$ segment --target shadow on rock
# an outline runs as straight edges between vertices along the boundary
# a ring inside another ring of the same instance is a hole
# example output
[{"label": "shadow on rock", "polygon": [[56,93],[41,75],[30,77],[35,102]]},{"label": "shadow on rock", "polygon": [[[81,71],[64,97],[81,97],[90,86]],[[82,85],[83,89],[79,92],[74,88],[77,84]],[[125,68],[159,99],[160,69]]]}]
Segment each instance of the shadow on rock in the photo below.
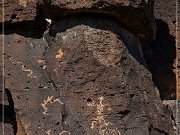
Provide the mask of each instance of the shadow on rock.
[{"label": "shadow on rock", "polygon": [[161,19],[156,19],[157,29],[157,33],[156,38],[152,46],[153,56],[147,59],[146,60],[152,74],[153,80],[155,84],[158,88],[160,92],[161,99],[164,100],[168,100],[175,99],[176,97],[176,76],[173,70],[176,67],[173,67],[174,61],[176,57],[175,37],[171,35],[170,36],[168,24]]},{"label": "shadow on rock", "polygon": [[[68,31],[68,30],[77,27],[75,26],[80,26],[84,25],[88,27],[93,29],[97,29],[106,31],[110,31],[118,36],[119,39],[123,41],[124,44],[127,48],[129,52],[138,62],[146,67],[147,67],[145,60],[142,53],[141,46],[140,46],[138,38],[137,39],[136,35],[122,27],[121,26],[117,20],[109,16],[103,14],[99,14],[95,16],[92,15],[94,14],[89,14],[85,13],[87,14],[79,14],[75,16],[71,17],[71,16],[62,20],[60,20],[55,23],[50,28],[48,32],[48,36],[55,37],[57,33]],[[94,23],[95,22],[97,23]]]},{"label": "shadow on rock", "polygon": [[[16,34],[26,37],[38,39],[42,38],[43,36],[44,31],[47,29],[46,24],[47,26],[47,22],[39,20],[29,20],[29,21],[13,22],[15,23],[9,22],[4,22],[4,35],[15,34]],[[2,29],[2,23],[0,23],[0,29]],[[2,34],[2,31],[0,31],[0,34]],[[36,35],[35,33],[36,31]]]},{"label": "shadow on rock", "polygon": [[[12,125],[13,126],[14,134],[18,133],[17,132],[17,127],[16,114],[14,106],[14,104],[11,93],[8,89],[5,89],[5,94],[7,95],[8,99],[9,105],[6,105],[0,104],[0,112],[1,116],[0,118],[0,122],[8,123]],[[4,114],[4,119],[3,116],[3,112]],[[3,111],[4,109],[4,113]]]}]

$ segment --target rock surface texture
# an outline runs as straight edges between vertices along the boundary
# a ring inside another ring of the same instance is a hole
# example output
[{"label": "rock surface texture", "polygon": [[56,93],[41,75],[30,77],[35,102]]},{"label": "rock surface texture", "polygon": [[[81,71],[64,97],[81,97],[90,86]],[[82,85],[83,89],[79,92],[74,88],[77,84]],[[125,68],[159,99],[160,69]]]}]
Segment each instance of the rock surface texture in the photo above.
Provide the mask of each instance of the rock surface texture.
[{"label": "rock surface texture", "polygon": [[[76,14],[89,14],[93,16],[98,16],[103,17],[101,16],[110,17],[118,21],[121,25],[127,29],[131,30],[132,32],[137,34],[141,41],[145,55],[149,55],[149,48],[147,44],[151,43],[155,37],[155,32],[156,30],[154,17],[153,12],[154,4],[154,0],[97,0],[85,0],[83,1],[77,0],[34,0],[14,0],[5,2],[5,13],[4,11],[5,16],[4,21],[7,23],[8,27],[11,27],[8,25],[11,21],[11,26],[15,25],[14,27],[19,27],[13,22],[17,22],[21,25],[28,21],[32,25],[39,24],[39,18],[47,18],[56,21],[63,17],[70,16]],[[38,20],[36,23],[32,23],[34,20]],[[1,13],[0,18],[3,18]],[[1,11],[2,13],[2,8]]]},{"label": "rock surface texture", "polygon": [[176,9],[176,0],[169,1],[167,0],[157,0],[155,3],[155,14],[157,27],[156,38],[152,46],[152,49],[153,55],[147,59],[147,62],[152,73],[153,79],[155,83],[160,91],[161,95],[161,98],[165,100],[175,99],[176,97],[176,74],[175,76],[176,70],[176,66],[175,62],[176,56],[176,38],[175,40],[176,34],[176,13],[175,15]]},{"label": "rock surface texture", "polygon": [[[13,134],[20,135],[175,135],[175,127],[172,112],[161,101],[159,91],[152,81],[152,75],[148,70],[148,66],[144,57],[147,53],[148,45],[152,44],[155,34],[156,28],[153,13],[154,0],[83,0],[67,0],[35,1],[20,0],[22,1],[8,1],[4,4],[8,13],[5,13],[5,33],[0,34],[4,36],[4,60],[5,66],[4,70],[1,74],[5,81],[5,100],[1,102],[1,111],[3,106],[7,113],[4,121],[1,120],[5,127],[5,132],[9,135]],[[46,26],[45,19],[51,19],[52,23]]]},{"label": "rock surface texture", "polygon": [[[180,103],[180,99],[179,101],[180,95],[180,76],[179,68],[180,62],[179,64],[180,58],[179,43],[180,43],[178,39],[180,39],[180,25],[176,24],[180,22],[179,12],[180,10],[180,6],[177,5],[179,1],[173,0],[170,1],[166,0],[157,0],[159,1],[155,1],[155,11],[154,9],[156,19],[157,29],[157,36],[154,45],[152,46],[153,48],[154,56],[151,58],[149,66],[151,69],[153,79],[161,94],[161,98],[166,101],[164,101],[172,110],[176,119],[177,126],[179,130],[178,130],[176,134],[180,135],[180,110]],[[176,66],[176,61],[174,60],[177,60],[177,64]],[[177,75],[177,79],[176,81],[176,77]],[[176,28],[177,25],[177,30]]]}]

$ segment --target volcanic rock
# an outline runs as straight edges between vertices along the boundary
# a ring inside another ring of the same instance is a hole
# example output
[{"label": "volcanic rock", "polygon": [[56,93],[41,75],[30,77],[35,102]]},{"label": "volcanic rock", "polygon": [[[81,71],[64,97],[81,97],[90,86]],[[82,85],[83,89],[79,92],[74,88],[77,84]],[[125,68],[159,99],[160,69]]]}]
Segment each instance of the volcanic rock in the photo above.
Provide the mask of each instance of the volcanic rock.
[{"label": "volcanic rock", "polygon": [[[5,64],[4,71],[1,76],[5,79],[4,89],[6,97],[5,103],[1,102],[1,105],[7,107],[7,117],[9,121],[2,121],[5,125],[5,129],[9,134],[26,135],[109,135],[174,135],[174,121],[171,111],[161,102],[159,91],[153,82],[144,57],[145,53],[144,46],[151,44],[155,36],[155,24],[153,12],[153,0],[138,0],[134,1],[128,0],[84,0],[84,2],[75,0],[66,0],[36,1],[24,0],[18,1],[12,0],[5,3],[6,11],[4,20],[5,28],[4,38]],[[46,26],[45,19],[52,23]]]},{"label": "volcanic rock", "polygon": [[[75,0],[36,0],[32,1],[28,0],[11,0],[5,2],[4,7],[5,12],[4,13],[4,21],[8,24],[14,24],[14,22],[19,22],[23,23],[27,21],[34,20],[40,18],[47,18],[56,21],[63,17],[70,16],[77,14],[89,14],[93,16],[103,16],[107,17],[108,16],[112,18],[117,20],[123,27],[130,30],[134,33],[138,34],[138,35],[143,43],[143,46],[149,44],[147,43],[152,41],[155,37],[155,33],[156,29],[154,17],[153,12],[154,5],[154,0],[137,0],[133,1],[129,0],[87,0],[83,1]],[[38,24],[34,23],[34,25],[39,25],[36,27],[41,27],[40,23]],[[3,21],[1,13],[0,18],[0,22]],[[147,27],[141,27],[145,25]],[[144,50],[147,47],[143,47]],[[2,7],[1,10],[2,13]]]},{"label": "volcanic rock", "polygon": [[176,0],[169,1],[167,0],[158,0],[156,1],[155,2],[155,14],[157,27],[156,36],[155,40],[151,47],[153,55],[147,59],[146,60],[147,63],[150,70],[152,74],[153,80],[160,91],[161,95],[162,100],[169,100],[176,99],[176,65],[175,61],[176,57],[176,38],[175,40],[176,35],[175,32],[176,16],[175,11],[176,13]]},{"label": "volcanic rock", "polygon": [[[123,135],[148,135],[173,134],[173,130],[170,116],[161,102],[158,91],[152,82],[150,73],[145,68],[143,65],[143,59],[136,59],[142,56],[134,57],[131,49],[140,54],[140,50],[133,47],[138,46],[137,38],[131,33],[123,29],[116,23],[111,21],[94,18],[81,18],[74,18],[66,19],[55,24],[52,27],[44,36],[49,46],[46,54],[47,66],[47,70],[59,93],[63,99],[67,109],[67,113],[65,131],[68,131],[72,134],[86,134],[90,135],[95,134],[104,134],[108,135],[112,134]],[[73,115],[76,122],[78,122],[79,128],[77,133],[71,121]],[[166,123],[163,126],[160,122]],[[137,45],[132,45],[133,42]],[[69,112],[72,116],[69,117]]]}]

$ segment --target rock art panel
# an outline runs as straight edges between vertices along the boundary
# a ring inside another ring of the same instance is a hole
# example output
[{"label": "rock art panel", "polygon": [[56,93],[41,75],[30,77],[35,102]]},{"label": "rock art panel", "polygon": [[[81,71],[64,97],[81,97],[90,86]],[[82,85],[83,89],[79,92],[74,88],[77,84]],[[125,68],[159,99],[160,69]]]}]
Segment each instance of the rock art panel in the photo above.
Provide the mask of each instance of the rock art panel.
[{"label": "rock art panel", "polygon": [[[162,106],[157,89],[152,82],[150,73],[145,68],[145,62],[141,54],[141,50],[136,46],[140,46],[136,36],[127,31],[122,29],[116,22],[94,18],[79,18],[74,17],[60,21],[52,26],[49,30],[45,32],[44,37],[49,46],[46,53],[47,69],[60,95],[65,101],[66,106],[74,118],[82,128],[85,134],[90,135],[94,134],[107,135],[130,135],[136,134],[140,135],[159,134],[173,134],[174,130],[171,122],[166,122],[167,118],[171,121],[168,112],[162,111],[166,108],[163,104]],[[68,117],[67,118],[68,131],[72,134],[74,134],[73,128]],[[125,37],[129,37],[133,42],[128,42]],[[131,49],[136,51],[137,56],[133,55]],[[163,121],[168,125],[165,126],[159,123]],[[165,115],[166,119],[161,116],[161,113]],[[135,43],[136,45],[129,44],[131,43]]]},{"label": "rock art panel", "polygon": [[[82,1],[78,0],[9,0],[5,2],[5,11],[4,22],[0,22],[5,24],[5,33],[1,34],[5,39],[5,88],[6,94],[5,103],[1,103],[1,106],[6,106],[7,118],[5,124],[5,130],[8,134],[27,135],[174,135],[175,128],[172,113],[161,101],[159,92],[152,80],[152,76],[148,70],[147,56],[151,51],[150,45],[155,38],[156,28],[153,10],[154,0],[86,0]],[[0,7],[3,7],[1,2]],[[3,8],[0,8],[1,13]]]}]

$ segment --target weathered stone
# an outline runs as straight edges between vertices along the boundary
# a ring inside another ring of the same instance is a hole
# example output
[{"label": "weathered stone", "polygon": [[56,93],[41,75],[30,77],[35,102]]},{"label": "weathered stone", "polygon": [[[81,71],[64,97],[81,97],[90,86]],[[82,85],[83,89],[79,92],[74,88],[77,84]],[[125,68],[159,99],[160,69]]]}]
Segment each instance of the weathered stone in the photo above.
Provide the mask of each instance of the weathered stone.
[{"label": "weathered stone", "polygon": [[163,103],[168,106],[169,110],[172,111],[172,116],[174,120],[176,123],[176,135],[179,135],[180,133],[180,100],[178,99],[176,100],[164,100]]},{"label": "weathered stone", "polygon": [[[38,39],[29,38],[41,34],[36,32],[30,31],[25,32],[21,32],[20,31],[21,35],[25,35],[29,32],[30,37],[26,37],[15,34],[10,34],[6,35],[5,40],[6,47],[5,50],[5,85],[7,89],[11,92],[14,103],[14,105],[18,118],[20,122],[19,123],[17,119],[18,126],[23,125],[19,129],[24,130],[26,134],[31,135],[37,134],[40,135],[45,134],[51,129],[54,134],[58,134],[58,130],[62,129],[61,125],[59,125],[62,120],[62,116],[64,108],[62,103],[58,101],[59,95],[55,90],[53,84],[49,78],[49,76],[46,71],[46,67],[45,62],[43,56],[44,50],[45,52],[46,44],[42,38]],[[9,31],[6,33],[14,33],[14,31]],[[16,132],[21,133],[19,130]],[[50,109],[51,113],[48,113]]]},{"label": "weathered stone", "polygon": [[[2,125],[3,123],[0,123],[0,128],[1,126],[0,130],[1,134],[4,133],[6,133],[8,135],[14,135],[14,132],[11,124],[9,124],[5,123],[6,124]],[[3,128],[3,129],[2,130],[2,128]],[[3,130],[4,130],[4,131],[3,132]]]},{"label": "weathered stone", "polygon": [[[155,35],[155,27],[153,11],[154,0],[94,0],[86,0],[82,1],[74,0],[54,0],[50,1],[42,0],[37,1],[23,0],[19,1],[11,0],[5,2],[5,80],[6,102],[1,105],[7,106],[6,115],[5,129],[9,134],[26,135],[70,135],[68,134],[77,135],[174,135],[173,120],[172,114],[162,102],[160,98],[159,92],[153,83],[142,53],[146,54],[144,48],[141,48],[142,44],[148,46],[152,41]],[[42,38],[45,27],[45,18],[52,22]]]},{"label": "weathered stone", "polygon": [[[129,0],[95,0],[97,1],[91,0],[80,1],[78,0],[51,0],[53,1],[45,0],[36,0],[32,1],[28,0],[12,0],[5,3],[5,13],[4,11],[5,16],[4,21],[8,23],[20,22],[23,23],[29,20],[34,20],[40,18],[46,18],[51,19],[55,21],[65,16],[69,16],[77,14],[88,14],[94,16],[105,16],[105,17],[109,16],[118,21],[121,25],[127,29],[131,30],[132,32],[137,34],[141,39],[143,45],[147,44],[153,40],[155,36],[155,30],[156,30],[154,17],[153,12],[153,8],[154,0],[137,0],[133,1]],[[2,18],[2,15],[0,15],[0,18]],[[1,11],[2,13],[2,8]],[[40,23],[39,26],[40,28]]]},{"label": "weathered stone", "polygon": [[1,6],[0,11],[0,22],[2,22],[3,21],[2,16],[3,14],[2,13],[4,9],[4,22],[9,22],[13,23],[16,22],[20,22],[29,20],[33,20],[35,19],[37,10],[36,9],[36,0],[5,0],[4,3],[4,8],[2,7],[2,3],[1,1],[0,8]]},{"label": "weathered stone", "polygon": [[[137,34],[141,40],[142,44],[147,46],[148,42],[152,42],[152,41],[155,37],[155,33],[156,29],[154,17],[153,12],[154,4],[154,0],[137,0],[133,1],[129,0],[88,0],[81,1],[77,0],[53,0],[49,1],[39,0],[38,5],[45,17],[54,20],[59,20],[59,18],[75,15],[83,14],[93,16],[101,16],[107,17],[109,16],[118,21],[121,25],[127,29],[131,30],[132,32]],[[144,50],[147,47],[143,47]]]},{"label": "weathered stone", "polygon": [[[135,135],[149,135],[174,134],[170,116],[168,112],[161,102],[158,91],[153,84],[149,72],[133,58],[133,53],[128,48],[130,43],[138,43],[134,35],[122,29],[119,25],[114,22],[95,18],[78,17],[76,18],[66,19],[53,25],[49,32],[44,35],[49,47],[46,54],[47,64],[47,70],[57,89],[64,101],[68,109],[66,120],[65,119],[67,125],[66,130],[75,135],[73,126],[71,123],[71,117],[67,116],[70,113],[78,123],[83,130],[77,133],[90,135],[95,134],[100,134]],[[134,49],[137,55],[139,50]],[[129,37],[129,41],[128,39],[123,37]],[[131,44],[131,50],[133,47]]]},{"label": "weathered stone", "polygon": [[166,0],[156,0],[155,3],[155,7],[154,12],[156,19],[162,19],[162,21],[166,22],[168,25],[170,34],[174,36],[176,35],[175,25],[176,23],[176,0],[170,0],[172,1]]}]

